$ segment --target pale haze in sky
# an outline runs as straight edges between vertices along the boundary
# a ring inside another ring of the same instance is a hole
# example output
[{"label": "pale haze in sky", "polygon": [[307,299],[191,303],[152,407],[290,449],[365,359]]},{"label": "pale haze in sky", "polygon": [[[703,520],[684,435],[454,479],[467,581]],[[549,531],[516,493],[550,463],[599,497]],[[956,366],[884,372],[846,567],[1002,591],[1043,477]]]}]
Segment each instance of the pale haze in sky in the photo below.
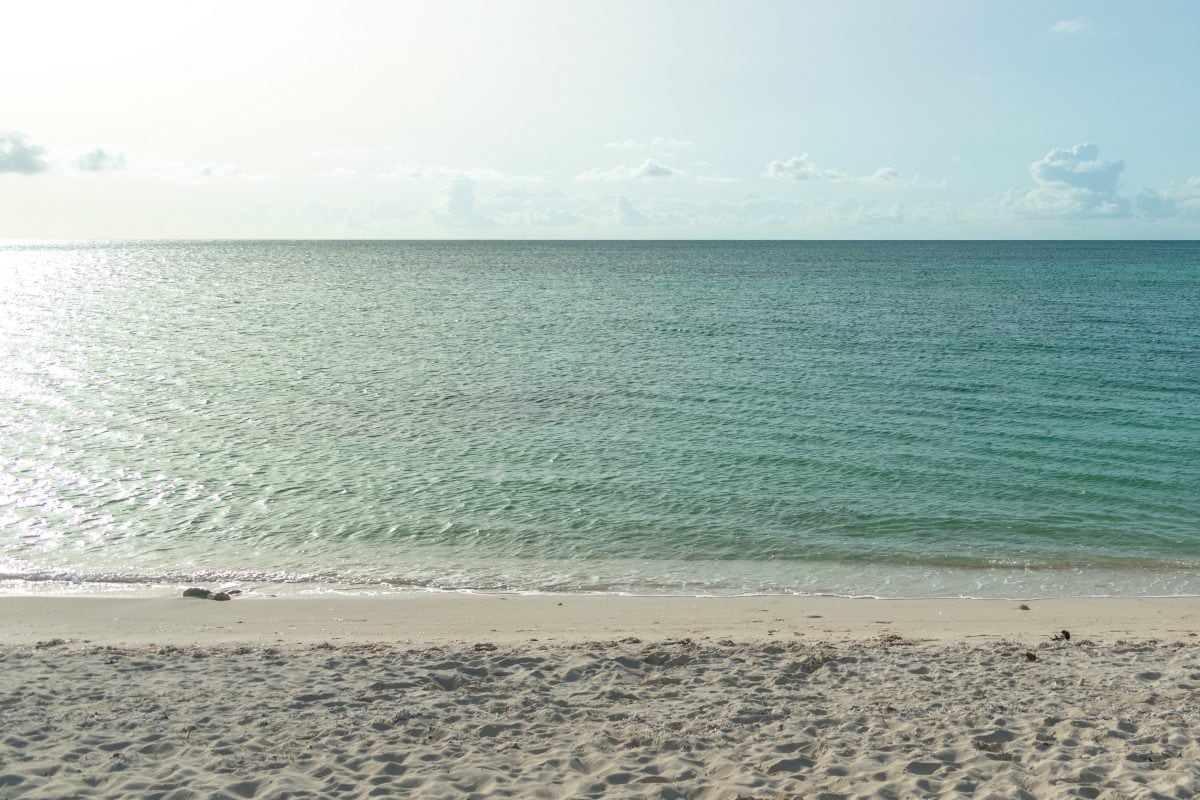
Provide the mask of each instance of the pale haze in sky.
[{"label": "pale haze in sky", "polygon": [[1199,2],[1166,2],[600,2],[313,2],[52,2],[3,4],[0,61],[0,238],[1197,238],[1200,233]]}]

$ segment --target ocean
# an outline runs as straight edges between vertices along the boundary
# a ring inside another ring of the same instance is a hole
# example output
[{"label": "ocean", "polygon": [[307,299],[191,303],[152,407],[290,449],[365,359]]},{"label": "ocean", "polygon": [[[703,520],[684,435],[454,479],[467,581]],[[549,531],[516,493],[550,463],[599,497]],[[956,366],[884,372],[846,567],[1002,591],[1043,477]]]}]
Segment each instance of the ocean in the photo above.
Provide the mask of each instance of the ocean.
[{"label": "ocean", "polygon": [[183,584],[234,584],[266,592],[454,590],[708,595],[783,593],[897,597],[1200,594],[1200,242],[200,242],[0,243],[0,591],[173,592]]}]

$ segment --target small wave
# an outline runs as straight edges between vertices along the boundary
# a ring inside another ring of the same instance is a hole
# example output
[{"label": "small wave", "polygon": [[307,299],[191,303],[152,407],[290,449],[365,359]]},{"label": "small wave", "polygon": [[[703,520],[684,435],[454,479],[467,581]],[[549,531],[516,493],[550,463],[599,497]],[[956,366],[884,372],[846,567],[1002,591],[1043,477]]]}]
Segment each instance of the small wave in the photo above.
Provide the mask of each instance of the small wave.
[{"label": "small wave", "polygon": [[37,593],[161,593],[190,584],[241,588],[263,594],[333,593],[370,594],[432,592],[702,597],[788,595],[904,599],[927,598],[1015,598],[1137,596],[1200,596],[1200,572],[1191,563],[1057,568],[996,564],[984,567],[813,562],[800,565],[758,561],[683,562],[599,561],[585,564],[574,562],[507,563],[461,567],[453,574],[428,566],[405,575],[374,575],[335,570],[304,572],[207,569],[134,573],[111,571],[11,571],[0,573],[0,591],[10,594]]}]

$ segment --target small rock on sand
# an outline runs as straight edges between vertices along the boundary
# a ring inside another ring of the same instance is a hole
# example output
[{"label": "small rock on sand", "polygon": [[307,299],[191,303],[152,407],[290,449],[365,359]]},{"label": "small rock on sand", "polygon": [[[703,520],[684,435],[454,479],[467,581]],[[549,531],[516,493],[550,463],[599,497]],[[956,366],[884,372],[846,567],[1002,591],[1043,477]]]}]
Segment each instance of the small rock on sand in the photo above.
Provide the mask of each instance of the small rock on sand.
[{"label": "small rock on sand", "polygon": [[203,588],[194,587],[183,590],[183,597],[193,597],[199,599],[206,599],[218,601],[227,601],[231,599],[233,595],[241,594],[241,590],[233,589],[225,591],[212,591]]}]

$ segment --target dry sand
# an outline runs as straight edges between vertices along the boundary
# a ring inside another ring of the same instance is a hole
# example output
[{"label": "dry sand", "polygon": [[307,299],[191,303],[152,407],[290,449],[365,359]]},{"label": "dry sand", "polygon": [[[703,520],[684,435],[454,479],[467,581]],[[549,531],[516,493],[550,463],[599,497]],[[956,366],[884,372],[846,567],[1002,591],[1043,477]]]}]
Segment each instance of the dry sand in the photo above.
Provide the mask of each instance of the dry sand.
[{"label": "dry sand", "polygon": [[[1027,612],[1015,601],[862,601],[827,598],[640,598],[419,595],[387,598],[240,598],[225,603],[177,598],[0,597],[0,798],[132,797],[163,798],[403,797],[946,798],[1192,798],[1200,796],[1198,599],[1031,601]],[[1070,641],[1051,641],[1050,634],[1066,628]]]}]

